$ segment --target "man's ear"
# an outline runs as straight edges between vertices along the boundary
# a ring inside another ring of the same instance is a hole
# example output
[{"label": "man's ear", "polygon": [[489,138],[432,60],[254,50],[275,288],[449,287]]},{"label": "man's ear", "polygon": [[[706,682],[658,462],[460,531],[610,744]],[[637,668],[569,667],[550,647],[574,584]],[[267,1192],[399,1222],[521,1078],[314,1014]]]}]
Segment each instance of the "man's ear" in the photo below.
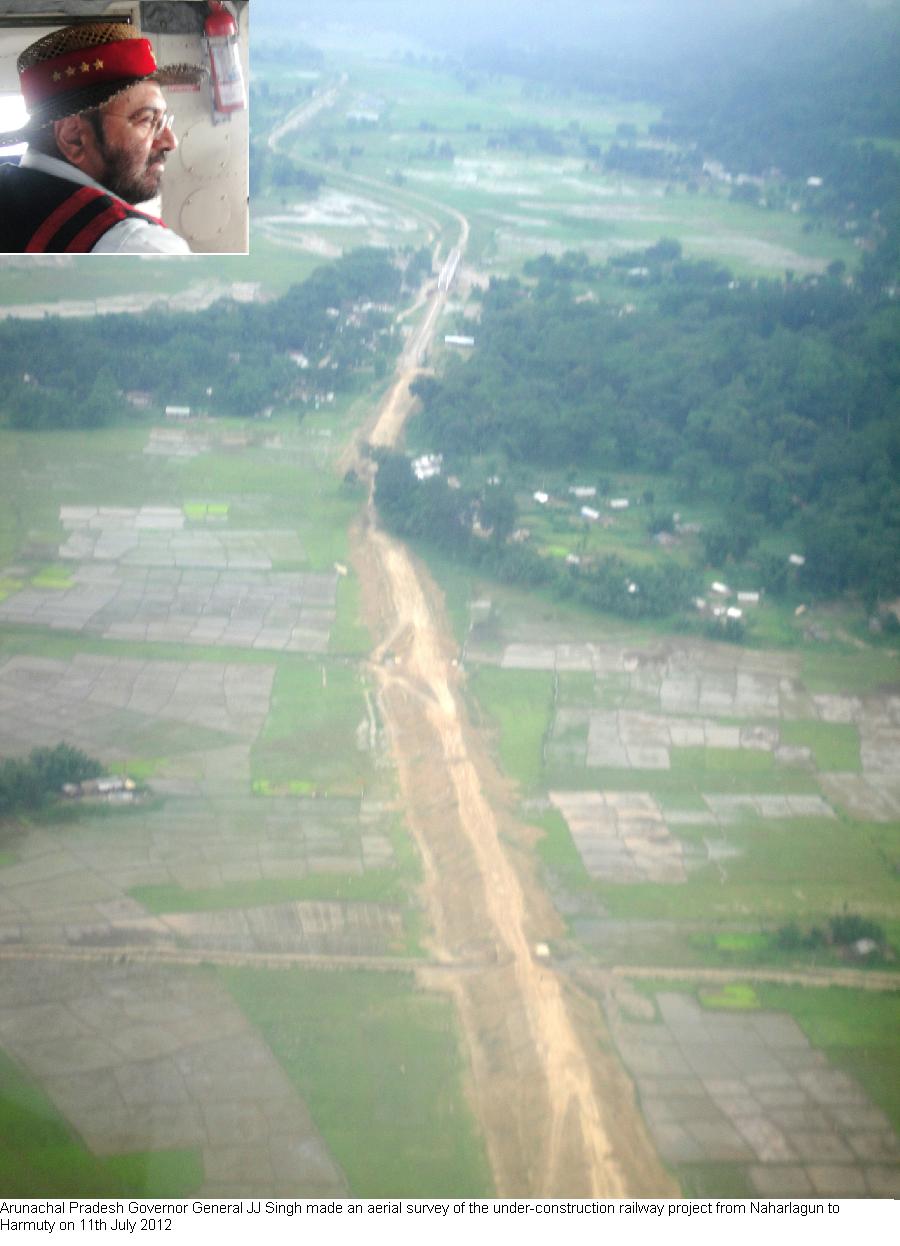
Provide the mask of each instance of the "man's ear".
[{"label": "man's ear", "polygon": [[54,133],[59,151],[66,160],[78,168],[82,168],[88,159],[92,146],[87,141],[87,133],[89,128],[82,118],[77,115],[73,115],[54,123]]}]

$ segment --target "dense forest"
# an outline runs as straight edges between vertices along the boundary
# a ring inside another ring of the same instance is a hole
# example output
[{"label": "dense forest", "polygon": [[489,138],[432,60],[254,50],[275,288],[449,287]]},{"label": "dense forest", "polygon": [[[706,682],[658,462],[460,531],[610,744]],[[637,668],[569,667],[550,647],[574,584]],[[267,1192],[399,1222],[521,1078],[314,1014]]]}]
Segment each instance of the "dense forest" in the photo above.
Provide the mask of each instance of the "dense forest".
[{"label": "dense forest", "polygon": [[[784,559],[765,554],[772,535],[786,531],[805,551],[804,586],[826,594],[858,589],[874,600],[900,591],[900,430],[897,401],[900,384],[900,306],[847,285],[837,264],[827,277],[790,281],[737,281],[714,263],[685,261],[676,242],[667,240],[598,269],[582,254],[541,258],[527,266],[536,283],[494,280],[485,295],[477,351],[469,361],[453,360],[442,378],[422,377],[413,385],[423,404],[419,425],[430,447],[457,460],[496,454],[514,463],[670,473],[687,496],[704,496],[720,506],[724,521],[706,536],[710,563],[756,557],[766,588],[777,592],[784,582]],[[585,281],[599,281],[603,301],[578,297]]]},{"label": "dense forest", "polygon": [[[355,372],[365,366],[387,367],[390,315],[370,305],[393,303],[399,296],[405,279],[418,282],[422,257],[406,256],[401,266],[387,250],[364,247],[318,270],[279,299],[263,304],[240,304],[224,299],[200,314],[150,313],[36,321],[10,319],[0,324],[0,419],[17,428],[96,427],[115,421],[123,412],[122,391],[141,390],[152,394],[158,403],[188,404],[228,415],[251,415],[291,396],[302,383],[338,390],[349,385]],[[312,366],[302,373],[289,354],[304,355]],[[370,306],[349,314],[360,301]],[[327,358],[326,370],[315,366]]]}]

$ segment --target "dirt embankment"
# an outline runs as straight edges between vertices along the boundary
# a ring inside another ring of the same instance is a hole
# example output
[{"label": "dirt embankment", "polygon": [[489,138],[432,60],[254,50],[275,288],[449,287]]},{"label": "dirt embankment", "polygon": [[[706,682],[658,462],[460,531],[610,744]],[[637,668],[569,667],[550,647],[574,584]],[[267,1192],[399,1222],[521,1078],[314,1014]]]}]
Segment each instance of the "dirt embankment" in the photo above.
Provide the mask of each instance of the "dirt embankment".
[{"label": "dirt embankment", "polygon": [[[536,885],[516,841],[523,844],[528,832],[514,824],[502,778],[495,770],[479,736],[468,724],[459,691],[454,646],[433,582],[402,545],[377,528],[373,507],[355,534],[354,562],[362,581],[364,605],[373,633],[382,638],[371,661],[396,762],[407,818],[420,846],[425,872],[424,896],[434,934],[430,951],[448,968],[419,972],[423,985],[453,993],[470,1059],[472,1106],[483,1130],[498,1196],[562,1197],[677,1195],[677,1187],[659,1163],[634,1102],[631,1085],[610,1049],[604,1050],[605,1029],[598,1008],[534,955],[534,940],[553,936],[558,919]],[[407,387],[415,372],[408,354],[370,436],[374,444],[393,445],[412,406]],[[437,320],[443,299],[438,295],[417,338],[422,345]]]}]

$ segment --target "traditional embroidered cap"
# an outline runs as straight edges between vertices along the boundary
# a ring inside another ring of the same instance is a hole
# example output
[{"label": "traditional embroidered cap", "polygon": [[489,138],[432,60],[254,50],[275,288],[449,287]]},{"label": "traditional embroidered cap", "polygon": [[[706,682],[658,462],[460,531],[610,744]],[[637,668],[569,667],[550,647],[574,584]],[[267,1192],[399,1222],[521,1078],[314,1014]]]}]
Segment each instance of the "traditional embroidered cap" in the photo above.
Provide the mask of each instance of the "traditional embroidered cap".
[{"label": "traditional embroidered cap", "polygon": [[21,88],[29,118],[28,123],[13,134],[0,136],[0,142],[14,142],[58,120],[97,107],[138,82],[152,80],[164,85],[198,83],[205,73],[201,67],[187,64],[158,67],[150,41],[126,23],[97,22],[65,27],[50,33],[29,46],[19,56],[17,62]]}]

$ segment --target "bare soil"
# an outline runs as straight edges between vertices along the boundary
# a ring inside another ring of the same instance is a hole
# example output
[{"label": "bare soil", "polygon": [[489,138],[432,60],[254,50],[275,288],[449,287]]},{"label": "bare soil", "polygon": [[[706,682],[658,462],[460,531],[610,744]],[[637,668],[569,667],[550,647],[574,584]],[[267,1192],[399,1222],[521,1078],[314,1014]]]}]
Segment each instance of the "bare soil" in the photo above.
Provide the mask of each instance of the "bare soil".
[{"label": "bare soil", "polygon": [[[677,1196],[677,1187],[658,1159],[635,1104],[632,1086],[610,1047],[599,1008],[534,954],[534,943],[558,932],[558,920],[531,873],[523,847],[531,836],[512,819],[507,787],[493,766],[481,735],[469,725],[460,691],[454,644],[433,581],[403,546],[377,528],[373,506],[354,535],[354,563],[361,580],[367,622],[381,641],[372,654],[372,668],[397,767],[406,814],[425,863],[423,895],[432,931],[430,952],[443,968],[419,971],[421,985],[453,993],[470,1062],[472,1105],[481,1124],[498,1196],[571,1197]],[[411,365],[435,325],[444,296],[438,295],[400,370],[370,436],[374,444],[393,445],[413,404],[407,387],[416,369]]]}]

